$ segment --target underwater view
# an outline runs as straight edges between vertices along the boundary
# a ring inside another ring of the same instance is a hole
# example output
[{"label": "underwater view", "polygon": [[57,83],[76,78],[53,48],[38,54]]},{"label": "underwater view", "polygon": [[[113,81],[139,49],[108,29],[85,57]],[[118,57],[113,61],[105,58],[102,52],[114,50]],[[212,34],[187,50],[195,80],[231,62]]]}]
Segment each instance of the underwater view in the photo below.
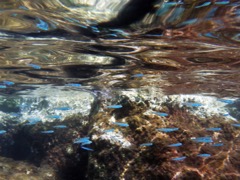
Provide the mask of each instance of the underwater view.
[{"label": "underwater view", "polygon": [[240,0],[0,0],[0,160],[0,180],[209,180],[240,180],[240,174]]}]

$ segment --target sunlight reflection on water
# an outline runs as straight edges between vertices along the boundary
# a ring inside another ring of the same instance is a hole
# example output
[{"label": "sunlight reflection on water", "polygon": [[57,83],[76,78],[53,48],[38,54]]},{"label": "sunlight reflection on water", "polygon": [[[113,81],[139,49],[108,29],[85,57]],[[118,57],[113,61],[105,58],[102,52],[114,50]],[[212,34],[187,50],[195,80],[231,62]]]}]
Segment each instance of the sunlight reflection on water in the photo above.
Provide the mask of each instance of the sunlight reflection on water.
[{"label": "sunlight reflection on water", "polygon": [[[17,84],[52,84],[79,83],[96,88],[138,88],[150,86],[160,87],[166,94],[203,93],[211,93],[215,92],[220,95],[236,96],[239,89],[239,74],[238,70],[239,64],[239,36],[237,20],[239,16],[239,1],[221,1],[200,3],[194,2],[162,2],[157,4],[157,9],[145,15],[142,20],[132,24],[129,28],[118,29],[114,28],[102,28],[96,26],[98,22],[104,22],[116,17],[118,12],[128,1],[63,1],[32,1],[28,3],[24,1],[14,1],[2,2],[0,28],[1,72],[1,79],[16,82],[16,86],[12,89],[17,90]],[[136,84],[133,75],[141,73],[145,75],[138,79]],[[29,63],[41,66],[41,69],[35,69],[28,66]],[[173,88],[187,85],[190,89],[178,88]],[[214,75],[216,71],[224,73]],[[231,89],[231,93],[229,93],[224,89]],[[194,72],[202,72],[200,76]],[[204,86],[207,88],[193,88]],[[214,77],[218,77],[217,82]],[[6,93],[1,89],[1,93]]]}]

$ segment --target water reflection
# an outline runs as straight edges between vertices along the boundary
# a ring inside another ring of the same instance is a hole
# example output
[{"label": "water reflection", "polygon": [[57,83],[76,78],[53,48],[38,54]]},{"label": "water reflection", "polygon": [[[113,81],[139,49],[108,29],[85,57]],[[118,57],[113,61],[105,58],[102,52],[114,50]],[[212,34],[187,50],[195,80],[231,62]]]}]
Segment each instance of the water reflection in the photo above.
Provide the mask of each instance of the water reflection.
[{"label": "water reflection", "polygon": [[[239,35],[237,19],[239,18],[239,2],[234,0],[230,1],[206,1],[202,2],[192,1],[181,2],[167,1],[153,2],[148,11],[144,11],[141,18],[134,20],[122,29],[114,27],[106,28],[98,24],[102,22],[106,23],[121,22],[120,18],[127,18],[134,14],[121,15],[126,11],[131,11],[130,5],[134,3],[138,6],[137,1],[81,1],[62,1],[13,1],[1,2],[0,40],[1,54],[1,80],[11,80],[17,84],[62,84],[74,82],[81,83],[87,86],[102,88],[143,88],[152,86],[161,88],[166,94],[197,93],[224,93],[224,95],[232,95],[239,90],[239,75],[238,71],[239,59]],[[42,69],[34,69],[27,64],[37,64]],[[141,78],[132,78],[134,74],[144,74]]]}]

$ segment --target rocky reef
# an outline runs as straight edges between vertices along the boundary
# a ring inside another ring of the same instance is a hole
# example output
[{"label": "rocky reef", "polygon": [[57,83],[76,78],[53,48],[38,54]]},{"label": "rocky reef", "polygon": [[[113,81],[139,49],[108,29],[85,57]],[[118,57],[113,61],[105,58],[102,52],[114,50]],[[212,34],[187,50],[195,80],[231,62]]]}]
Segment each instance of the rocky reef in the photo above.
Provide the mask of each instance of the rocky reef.
[{"label": "rocky reef", "polygon": [[[238,101],[223,99],[205,98],[212,103],[202,101],[197,97],[187,96],[181,100],[173,96],[164,97],[159,103],[137,97],[136,98],[119,95],[112,103],[103,104],[99,101],[94,104],[89,116],[78,113],[70,115],[61,120],[45,122],[38,121],[34,123],[25,122],[18,124],[8,121],[0,126],[7,131],[0,131],[0,156],[4,159],[1,166],[6,166],[23,164],[20,169],[16,168],[11,170],[11,177],[21,172],[23,179],[49,179],[98,179],[239,179],[240,175],[239,145],[240,125],[237,120],[229,115],[225,115],[228,109],[234,107],[237,112],[235,105]],[[219,110],[225,113],[214,112],[208,108],[214,103]],[[2,177],[9,177],[4,169]],[[208,110],[209,115],[203,114]],[[11,160],[2,157],[12,158]]]},{"label": "rocky reef", "polygon": [[[88,153],[81,149],[78,144],[74,144],[74,139],[88,135],[88,118],[84,117],[79,114],[75,114],[66,118],[62,122],[57,121],[51,122],[39,122],[35,124],[29,124],[27,123],[10,128],[3,134],[1,134],[0,147],[0,155],[2,156],[11,158],[17,162],[22,161],[28,162],[37,168],[42,169],[42,164],[47,165],[52,167],[53,171],[56,175],[52,179],[84,179],[87,168]],[[15,173],[14,171],[11,173]]]},{"label": "rocky reef", "polygon": [[[183,106],[179,106],[170,99],[156,108],[149,112],[149,102],[136,102],[130,101],[127,97],[120,102],[124,107],[120,109],[106,109],[95,116],[94,124],[91,132],[94,143],[94,152],[90,152],[88,178],[91,179],[239,179],[240,175],[239,160],[239,137],[240,129],[238,123],[232,120],[226,120],[224,116],[220,116],[202,117],[189,113],[189,109],[196,110],[201,108],[202,104],[189,104]],[[130,126],[117,126],[114,122],[124,122]],[[106,130],[112,128],[115,130],[109,131]],[[157,112],[165,112],[163,113],[155,113]]]}]

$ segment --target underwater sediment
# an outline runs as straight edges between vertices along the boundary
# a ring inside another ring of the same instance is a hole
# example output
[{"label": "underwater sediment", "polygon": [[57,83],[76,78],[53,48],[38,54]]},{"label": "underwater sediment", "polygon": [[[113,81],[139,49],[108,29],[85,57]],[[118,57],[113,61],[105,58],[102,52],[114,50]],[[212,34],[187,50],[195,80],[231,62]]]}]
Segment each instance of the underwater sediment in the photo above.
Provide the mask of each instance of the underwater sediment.
[{"label": "underwater sediment", "polygon": [[0,162],[1,160],[0,167],[0,179],[3,180],[7,180],[5,179],[12,180],[23,180],[27,179],[36,180],[49,180],[56,179],[56,173],[53,168],[52,168],[48,165],[47,164],[40,167],[37,167],[31,164],[24,162],[19,161],[15,161],[11,159],[3,157],[0,157]]}]

